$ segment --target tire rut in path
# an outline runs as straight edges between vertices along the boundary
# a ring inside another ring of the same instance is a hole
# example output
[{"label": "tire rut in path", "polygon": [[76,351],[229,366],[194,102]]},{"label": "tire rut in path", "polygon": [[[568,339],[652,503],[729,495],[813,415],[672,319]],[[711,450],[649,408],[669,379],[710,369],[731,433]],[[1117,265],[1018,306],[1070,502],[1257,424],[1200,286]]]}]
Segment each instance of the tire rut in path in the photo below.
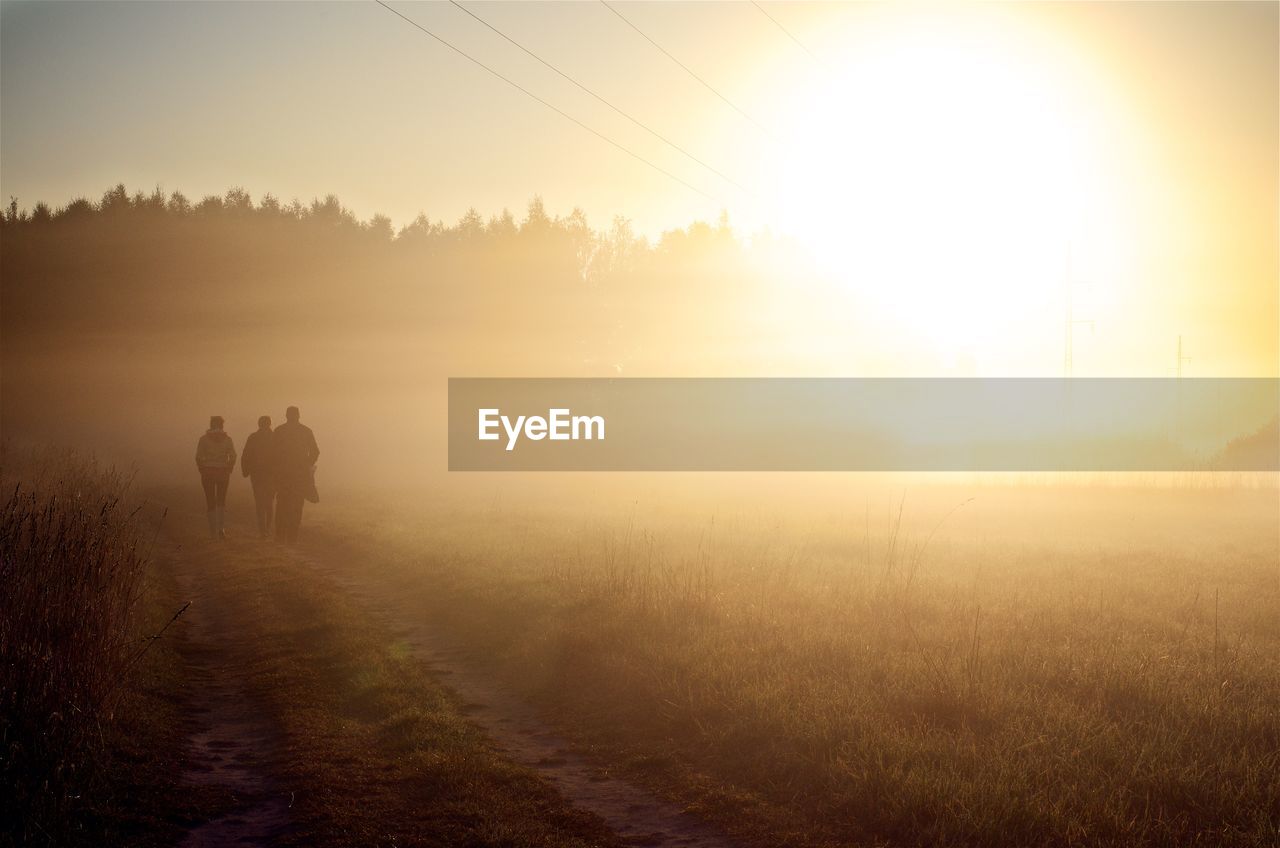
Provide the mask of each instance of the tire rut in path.
[{"label": "tire rut in path", "polygon": [[280,732],[265,718],[262,710],[245,685],[247,670],[236,658],[237,629],[219,607],[218,600],[203,584],[216,560],[214,549],[206,554],[191,556],[181,552],[175,557],[175,570],[180,587],[193,603],[185,616],[188,644],[183,652],[190,681],[188,712],[192,726],[186,745],[186,762],[180,781],[192,786],[213,788],[230,794],[236,805],[229,812],[191,828],[179,843],[180,848],[218,848],[268,845],[290,830],[290,799],[273,784],[268,765],[280,742]]},{"label": "tire rut in path", "polygon": [[549,729],[533,709],[505,687],[474,667],[462,647],[425,623],[391,588],[379,588],[370,581],[362,582],[316,554],[299,552],[298,556],[384,621],[463,703],[469,719],[486,732],[502,753],[511,759],[540,773],[569,803],[595,814],[627,844],[660,848],[737,848],[723,833],[696,816],[634,784],[609,773],[571,749],[570,744]]}]

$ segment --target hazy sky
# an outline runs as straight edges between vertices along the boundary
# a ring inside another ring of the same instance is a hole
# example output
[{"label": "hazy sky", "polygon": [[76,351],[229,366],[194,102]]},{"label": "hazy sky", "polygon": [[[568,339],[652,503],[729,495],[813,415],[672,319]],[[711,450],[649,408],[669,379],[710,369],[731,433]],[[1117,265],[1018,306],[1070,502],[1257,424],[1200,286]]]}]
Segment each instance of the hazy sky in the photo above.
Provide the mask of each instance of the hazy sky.
[{"label": "hazy sky", "polygon": [[[714,216],[724,207],[745,230],[766,226],[805,237],[864,296],[870,288],[911,298],[978,289],[983,319],[992,300],[1005,302],[1005,324],[1059,299],[1066,253],[1074,252],[1081,314],[1127,327],[1079,354],[1113,357],[1141,347],[1145,374],[1171,366],[1173,338],[1183,331],[1214,373],[1273,373],[1277,366],[1277,140],[1277,4],[1186,3],[897,6],[764,3],[804,48],[747,3],[622,3],[619,10],[756,121],[726,105],[599,3],[477,3],[474,12],[750,190],[747,194],[686,159],[578,90],[449,3],[395,3],[396,8],[589,125],[713,196],[705,199],[627,156],[443,47],[375,3],[65,3],[4,1],[0,27],[0,191],[24,204],[99,195],[110,184],[183,190],[193,198],[235,187],[306,201],[333,191],[362,218],[381,211],[402,224],[421,211],[452,222],[472,205],[487,216],[541,194],[556,213],[581,205],[597,227],[625,214],[646,234]],[[944,301],[939,312],[964,324],[976,307]],[[944,337],[954,322],[922,328]]]}]

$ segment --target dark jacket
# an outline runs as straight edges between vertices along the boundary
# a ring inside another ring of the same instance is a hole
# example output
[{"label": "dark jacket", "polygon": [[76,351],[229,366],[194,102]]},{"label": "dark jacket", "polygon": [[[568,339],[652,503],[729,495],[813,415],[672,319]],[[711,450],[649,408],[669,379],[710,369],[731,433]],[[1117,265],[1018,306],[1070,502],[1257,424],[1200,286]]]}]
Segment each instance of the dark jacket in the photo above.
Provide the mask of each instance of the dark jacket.
[{"label": "dark jacket", "polygon": [[312,484],[312,469],[319,455],[318,447],[312,430],[304,425],[296,422],[286,422],[275,429],[272,441],[275,463],[276,482],[280,487],[288,489],[308,489]]},{"label": "dark jacket", "polygon": [[276,463],[273,431],[260,429],[247,436],[240,459],[243,476],[248,477],[252,476],[255,480],[270,480],[274,477]]}]

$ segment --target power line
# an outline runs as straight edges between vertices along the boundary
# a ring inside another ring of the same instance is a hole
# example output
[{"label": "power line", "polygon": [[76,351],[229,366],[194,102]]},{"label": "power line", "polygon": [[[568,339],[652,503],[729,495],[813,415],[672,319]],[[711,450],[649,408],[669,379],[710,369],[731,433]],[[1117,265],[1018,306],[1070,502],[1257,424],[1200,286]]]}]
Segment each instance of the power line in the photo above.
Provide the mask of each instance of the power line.
[{"label": "power line", "polygon": [[449,0],[453,5],[516,47],[589,95],[694,162],[750,196],[755,196],[752,192],[732,178],[718,170],[667,138],[592,90],[489,23],[469,9],[457,0]]},{"label": "power line", "polygon": [[701,190],[575,118],[532,92],[401,13],[382,0],[373,0],[379,5],[445,46],[536,101],[600,139],[692,191],[714,202],[721,202],[716,198]]},{"label": "power line", "polygon": [[618,11],[606,0],[599,1],[616,16],[677,65],[693,78],[748,121],[771,138],[776,138],[770,129],[761,124],[696,73],[659,44]]},{"label": "power line", "polygon": [[830,72],[828,66],[823,62],[803,43],[766,10],[755,0],[751,0],[751,4],[793,42],[808,55],[811,60],[820,68],[825,71]]}]

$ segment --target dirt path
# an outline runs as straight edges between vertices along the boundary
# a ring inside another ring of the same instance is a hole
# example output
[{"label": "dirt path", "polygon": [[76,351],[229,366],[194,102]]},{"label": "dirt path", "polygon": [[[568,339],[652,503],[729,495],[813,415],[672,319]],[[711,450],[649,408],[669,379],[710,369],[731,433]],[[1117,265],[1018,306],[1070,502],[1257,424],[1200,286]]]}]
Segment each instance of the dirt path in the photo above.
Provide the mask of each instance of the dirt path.
[{"label": "dirt path", "polygon": [[232,810],[191,828],[179,844],[184,848],[220,848],[224,846],[268,845],[288,830],[290,798],[273,785],[270,762],[281,740],[278,730],[271,725],[245,683],[250,670],[243,660],[247,653],[234,621],[229,620],[210,584],[216,571],[218,549],[204,542],[173,550],[172,559],[179,585],[192,603],[184,616],[185,642],[183,651],[189,683],[187,708],[191,726],[187,742],[187,763],[180,780],[194,787],[205,787],[230,797]]},{"label": "dirt path", "polygon": [[[536,771],[570,806],[595,815],[627,845],[681,848],[730,848],[730,841],[695,815],[614,774],[576,751],[547,727],[531,707],[479,669],[463,648],[436,630],[394,588],[324,551],[293,551],[244,539],[215,544],[200,538],[189,528],[176,528],[156,553],[167,561],[191,606],[182,619],[182,657],[186,664],[187,762],[179,780],[223,799],[215,818],[192,825],[179,844],[184,847],[271,845],[298,832],[306,817],[291,821],[294,804],[289,789],[307,790],[285,766],[282,751],[293,746],[265,706],[261,677],[270,674],[279,652],[256,642],[251,618],[259,610],[281,610],[267,602],[263,582],[251,575],[272,561],[291,560],[318,580],[307,580],[309,591],[341,593],[377,628],[407,647],[437,681],[458,696],[467,720],[488,736],[503,758]],[[306,651],[291,655],[309,664],[316,661]],[[359,783],[348,786],[351,797],[361,795]]]},{"label": "dirt path", "polygon": [[693,814],[610,772],[571,750],[568,743],[548,729],[532,709],[511,692],[480,671],[469,660],[465,649],[431,626],[419,613],[391,588],[370,579],[355,579],[349,571],[320,553],[299,553],[317,573],[331,579],[378,617],[465,703],[470,719],[480,726],[510,759],[536,770],[569,802],[600,817],[626,843],[641,846],[670,846],[674,848],[732,848],[733,843],[723,834]]}]

